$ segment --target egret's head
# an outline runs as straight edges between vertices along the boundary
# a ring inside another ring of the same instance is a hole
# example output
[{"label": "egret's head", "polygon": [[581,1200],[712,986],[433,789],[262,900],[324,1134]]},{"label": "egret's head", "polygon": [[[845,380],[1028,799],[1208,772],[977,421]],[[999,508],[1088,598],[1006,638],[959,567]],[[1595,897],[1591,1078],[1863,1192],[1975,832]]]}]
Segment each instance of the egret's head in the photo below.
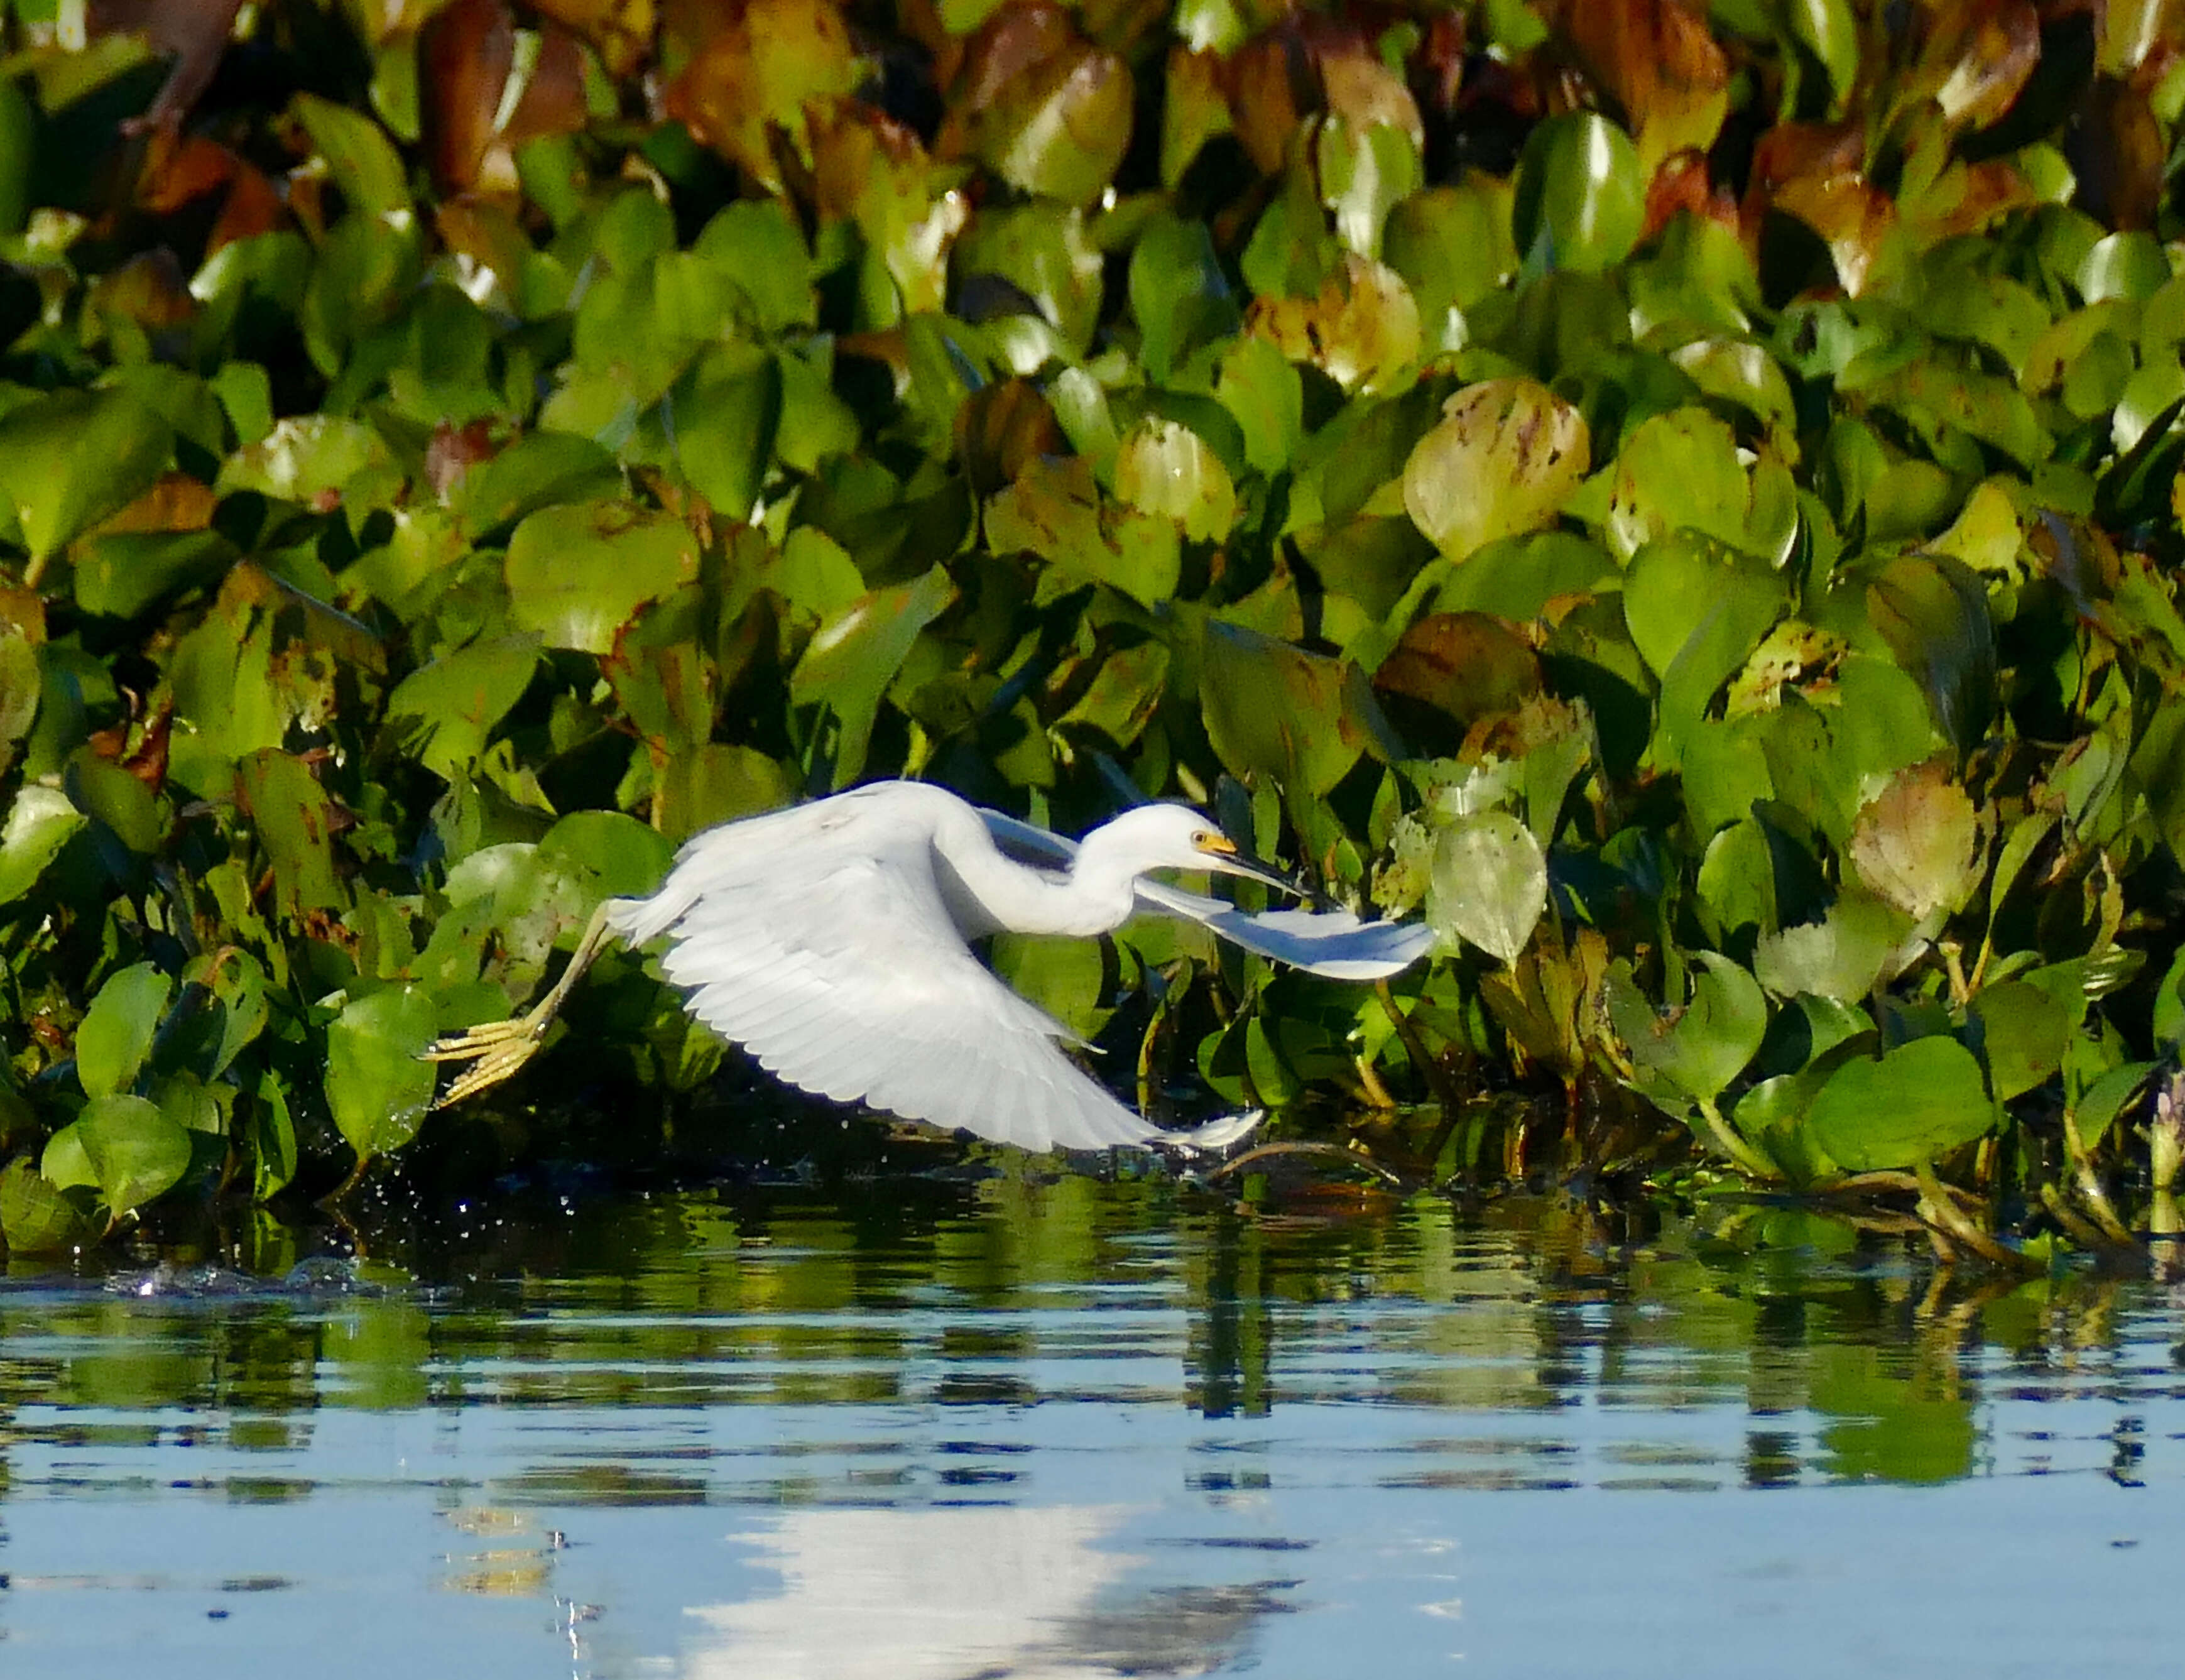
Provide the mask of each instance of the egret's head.
[{"label": "egret's head", "polygon": [[[1210,870],[1247,877],[1294,894],[1300,890],[1294,881],[1242,851],[1211,819],[1189,807],[1176,805],[1137,807],[1097,831],[1102,851],[1109,851],[1134,874],[1160,868]],[[1088,835],[1087,844],[1091,847],[1096,837]]]}]

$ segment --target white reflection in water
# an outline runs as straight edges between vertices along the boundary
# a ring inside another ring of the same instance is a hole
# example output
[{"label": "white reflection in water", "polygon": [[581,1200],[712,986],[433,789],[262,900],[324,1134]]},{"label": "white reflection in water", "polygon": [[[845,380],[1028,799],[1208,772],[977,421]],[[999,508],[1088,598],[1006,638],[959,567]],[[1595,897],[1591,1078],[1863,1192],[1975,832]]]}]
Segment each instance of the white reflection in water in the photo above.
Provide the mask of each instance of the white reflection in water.
[{"label": "white reflection in water", "polygon": [[1124,1577],[1145,1560],[1104,1545],[1135,1512],[1126,1506],[1013,1507],[986,1505],[919,1509],[792,1509],[770,1530],[740,1538],[763,1553],[758,1566],[780,1571],[780,1590],[763,1599],[691,1609],[707,1629],[702,1642],[686,1648],[680,1672],[696,1680],[952,1680],[1007,1675],[1020,1680],[1104,1674],[1189,1675],[1210,1673],[1234,1661],[1258,1616],[1282,1607],[1270,1593],[1290,1583],[1170,1589],[1126,1587]]}]

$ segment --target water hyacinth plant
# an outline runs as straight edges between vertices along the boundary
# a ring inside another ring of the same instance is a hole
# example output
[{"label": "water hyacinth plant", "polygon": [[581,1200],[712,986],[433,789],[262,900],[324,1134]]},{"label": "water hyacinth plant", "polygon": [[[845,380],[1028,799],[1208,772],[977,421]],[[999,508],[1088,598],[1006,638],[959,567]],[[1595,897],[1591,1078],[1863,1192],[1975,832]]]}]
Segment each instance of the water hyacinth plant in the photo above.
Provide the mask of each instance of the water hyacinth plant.
[{"label": "water hyacinth plant", "polygon": [[[574,0],[92,5],[5,0],[0,31],[0,1231],[19,1249],[75,1242],[156,1203],[328,1191],[439,1127],[425,1046],[528,1000],[603,896],[650,890],[677,842],[709,824],[883,774],[917,775],[1071,832],[1133,796],[1193,798],[1348,903],[1428,918],[1439,955],[1379,995],[1279,971],[1163,926],[1098,947],[1001,940],[996,964],[1158,1095],[1186,1082],[1232,1102],[1437,1105],[1358,1134],[1400,1172],[1573,1171],[1908,1200],[1949,1249],[2015,1261],[1994,1231],[2123,1253],[2177,1228],[2180,845],[2185,843],[2185,292],[2171,167],[2185,93],[2185,20],[2154,3],[1584,0],[1321,6]],[[547,1147],[556,1090],[689,1091],[721,1057],[635,957],[604,963],[533,1119],[487,1127],[497,1159]]]}]

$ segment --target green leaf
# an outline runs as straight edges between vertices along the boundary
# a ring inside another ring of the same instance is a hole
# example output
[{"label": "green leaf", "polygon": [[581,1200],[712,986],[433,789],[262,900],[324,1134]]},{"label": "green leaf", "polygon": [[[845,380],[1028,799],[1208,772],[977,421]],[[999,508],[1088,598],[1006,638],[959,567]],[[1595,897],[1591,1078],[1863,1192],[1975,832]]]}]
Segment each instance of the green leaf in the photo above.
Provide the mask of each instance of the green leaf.
[{"label": "green leaf", "polygon": [[1855,1058],[1839,1067],[1815,1099],[1806,1125],[1817,1146],[1849,1172],[1897,1170],[1920,1164],[1987,1133],[1996,1114],[1975,1056],[1953,1037],[1936,1035],[1902,1045],[1877,1060]]},{"label": "green leaf", "polygon": [[36,120],[31,103],[11,77],[0,77],[0,237],[11,237],[22,232],[31,204],[37,159],[35,148]]},{"label": "green leaf", "polygon": [[238,792],[271,867],[281,913],[292,922],[299,922],[311,911],[343,908],[346,900],[333,867],[332,801],[305,762],[277,749],[252,754],[238,768]]},{"label": "green leaf", "polygon": [[1173,519],[1193,541],[1220,541],[1227,536],[1238,512],[1235,485],[1227,467],[1198,433],[1176,422],[1148,417],[1122,439],[1113,472],[1116,497],[1143,512]]},{"label": "green leaf", "polygon": [[1768,1007],[1760,986],[1740,965],[1718,952],[1701,952],[1691,976],[1691,1001],[1671,1017],[1658,1013],[1631,980],[1628,966],[1620,963],[1611,969],[1607,991],[1611,1021],[1635,1063],[1694,1103],[1711,1103],[1743,1070],[1760,1048],[1767,1027]]},{"label": "green leaf", "polygon": [[1936,723],[1961,754],[1971,751],[1989,729],[1996,693],[1998,652],[1984,586],[1962,561],[1909,554],[1892,561],[1866,589],[1866,605],[1871,622],[1895,654],[1897,664],[1917,680],[1925,693]]},{"label": "green leaf", "polygon": [[623,812],[595,811],[573,812],[558,820],[537,845],[539,857],[590,873],[595,878],[599,896],[643,896],[657,889],[673,859],[673,847],[664,836]]},{"label": "green leaf", "polygon": [[1970,797],[1941,766],[1929,764],[1903,772],[1861,809],[1852,835],[1848,855],[1861,879],[1875,893],[1918,922],[1960,909],[1981,884],[1985,858],[1979,812]]},{"label": "green leaf", "polygon": [[[493,729],[522,697],[538,665],[538,636],[528,634],[478,642],[416,670],[399,684],[386,702],[388,722],[400,728],[407,748],[429,769],[448,779],[464,773],[478,759]],[[578,578],[566,593],[541,589],[540,608],[556,597],[573,617],[582,615],[586,584]],[[560,576],[556,561],[541,545],[540,569],[550,578]],[[599,617],[611,615],[613,607],[596,608]]]},{"label": "green leaf", "polygon": [[28,892],[67,842],[89,820],[57,789],[32,785],[21,788],[14,796],[0,833],[0,905],[12,901]]},{"label": "green leaf", "polygon": [[790,211],[780,200],[738,200],[714,215],[691,248],[742,293],[761,331],[773,334],[816,323],[811,254]]},{"label": "green leaf", "polygon": [[670,423],[678,460],[688,481],[724,518],[740,522],[751,517],[769,464],[783,406],[783,378],[777,359],[752,346],[716,346],[700,356],[678,382],[666,399],[662,415]]},{"label": "green leaf", "polygon": [[383,128],[368,116],[309,93],[299,93],[289,109],[327,164],[327,170],[353,209],[367,216],[383,219],[411,213],[411,202],[401,157]]},{"label": "green leaf", "polygon": [[11,1253],[24,1255],[55,1253],[81,1242],[92,1235],[75,1205],[62,1193],[62,1187],[46,1179],[29,1158],[19,1158],[0,1170],[0,1233]]},{"label": "green leaf", "polygon": [[368,1160],[402,1147],[416,1135],[431,1103],[435,1081],[435,1066],[419,1058],[438,1034],[438,1018],[430,996],[416,987],[391,987],[349,1002],[327,1029],[327,1098],[338,1128],[361,1160]]},{"label": "green leaf", "polygon": [[1643,226],[1646,184],[1637,151],[1622,130],[1596,113],[1580,111],[1549,118],[1529,135],[1520,161],[1512,220],[1517,243],[1530,266],[1594,273],[1619,262],[1631,252]]},{"label": "green leaf", "polygon": [[172,993],[172,980],[150,963],[140,963],[115,974],[101,987],[79,1028],[75,1045],[78,1076],[86,1092],[96,1099],[122,1091],[133,1084],[150,1050],[156,1030]]},{"label": "green leaf", "polygon": [[123,393],[63,389],[14,409],[0,420],[0,490],[31,553],[35,568],[95,522],[129,503],[154,483],[172,457],[174,434],[167,421],[141,401]]},{"label": "green leaf", "polygon": [[[519,626],[540,633],[547,645],[605,654],[612,650],[617,633],[647,601],[658,599],[696,578],[698,547],[687,526],[673,517],[635,510],[624,502],[545,507],[522,520],[511,536],[504,569],[511,599],[511,616]],[[493,673],[508,683],[519,656],[509,643],[500,643]],[[392,709],[417,709],[415,693],[399,692]],[[424,673],[404,683],[405,692]]]},{"label": "green leaf", "polygon": [[1427,899],[1427,920],[1444,940],[1464,939],[1508,966],[1515,963],[1546,910],[1548,876],[1540,844],[1526,826],[1507,812],[1491,811],[1461,817],[1442,831],[1437,839]]},{"label": "green leaf", "polygon": [[1215,621],[1206,624],[1199,691],[1210,741],[1229,773],[1319,796],[1332,790],[1370,746],[1377,757],[1390,757],[1387,726],[1362,671],[1349,661],[1309,653],[1242,626]]},{"label": "green leaf", "polygon": [[1865,997],[1880,979],[1911,927],[1908,919],[1880,901],[1859,893],[1846,893],[1819,922],[1801,924],[1763,935],[1755,945],[1753,972],[1766,989],[1780,996],[1808,995],[1848,1004]]},{"label": "green leaf", "polygon": [[794,705],[826,704],[841,729],[834,750],[834,788],[845,788],[862,777],[872,730],[881,700],[919,634],[946,611],[956,595],[947,570],[937,566],[914,583],[875,592],[821,625],[791,676],[789,697]]},{"label": "green leaf", "polygon": [[990,959],[993,969],[1015,990],[1058,1020],[1081,1041],[1091,1042],[1114,1012],[1101,1006],[1106,982],[1105,959],[1099,941],[1069,937],[1002,934],[992,940]]},{"label": "green leaf", "polygon": [[1147,227],[1132,251],[1127,277],[1128,297],[1141,333],[1141,358],[1149,376],[1165,382],[1178,361],[1193,349],[1234,332],[1242,321],[1204,223],[1162,216]]},{"label": "green leaf", "polygon": [[2074,1027],[2070,1012],[2048,992],[2018,980],[1987,986],[1973,1001],[1970,1014],[1979,1025],[1978,1047],[1987,1067],[1992,1093],[1998,1102],[2005,1102],[2042,1084],[2059,1069]]},{"label": "green leaf", "polygon": [[88,1184],[113,1215],[119,1217],[154,1200],[180,1182],[190,1167],[192,1153],[188,1133],[145,1097],[111,1094],[93,1099],[77,1119],[49,1139],[41,1166],[45,1177],[61,1188]]}]

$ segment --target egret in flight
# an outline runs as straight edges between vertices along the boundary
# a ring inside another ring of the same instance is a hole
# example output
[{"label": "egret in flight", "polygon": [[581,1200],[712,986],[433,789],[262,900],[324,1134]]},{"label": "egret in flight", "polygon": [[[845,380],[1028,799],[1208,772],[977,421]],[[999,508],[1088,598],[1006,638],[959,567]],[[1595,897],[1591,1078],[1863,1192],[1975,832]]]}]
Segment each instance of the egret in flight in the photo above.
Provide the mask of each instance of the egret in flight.
[{"label": "egret in flight", "polygon": [[1194,810],[1166,803],[1133,808],[1075,843],[926,784],[887,781],[709,829],[686,843],[657,893],[602,903],[558,983],[526,1014],[438,1041],[427,1054],[434,1061],[472,1062],[439,1100],[444,1106],[506,1079],[535,1054],[562,1002],[610,937],[635,946],[666,935],[662,969],[700,1023],[746,1047],[762,1066],[802,1091],[1037,1151],[1157,1144],[1218,1148],[1248,1133],[1256,1113],[1180,1131],[1160,1129],[1125,1106],[1062,1052],[1070,1030],[1009,988],[973,955],[970,941],[1003,931],[1095,937],[1146,910],[1196,921],[1243,947],[1316,973],[1358,980],[1394,974],[1426,952],[1433,936],[1424,927],[1297,910],[1249,914],[1221,901],[1146,878],[1154,869],[1215,870],[1295,890]]}]

